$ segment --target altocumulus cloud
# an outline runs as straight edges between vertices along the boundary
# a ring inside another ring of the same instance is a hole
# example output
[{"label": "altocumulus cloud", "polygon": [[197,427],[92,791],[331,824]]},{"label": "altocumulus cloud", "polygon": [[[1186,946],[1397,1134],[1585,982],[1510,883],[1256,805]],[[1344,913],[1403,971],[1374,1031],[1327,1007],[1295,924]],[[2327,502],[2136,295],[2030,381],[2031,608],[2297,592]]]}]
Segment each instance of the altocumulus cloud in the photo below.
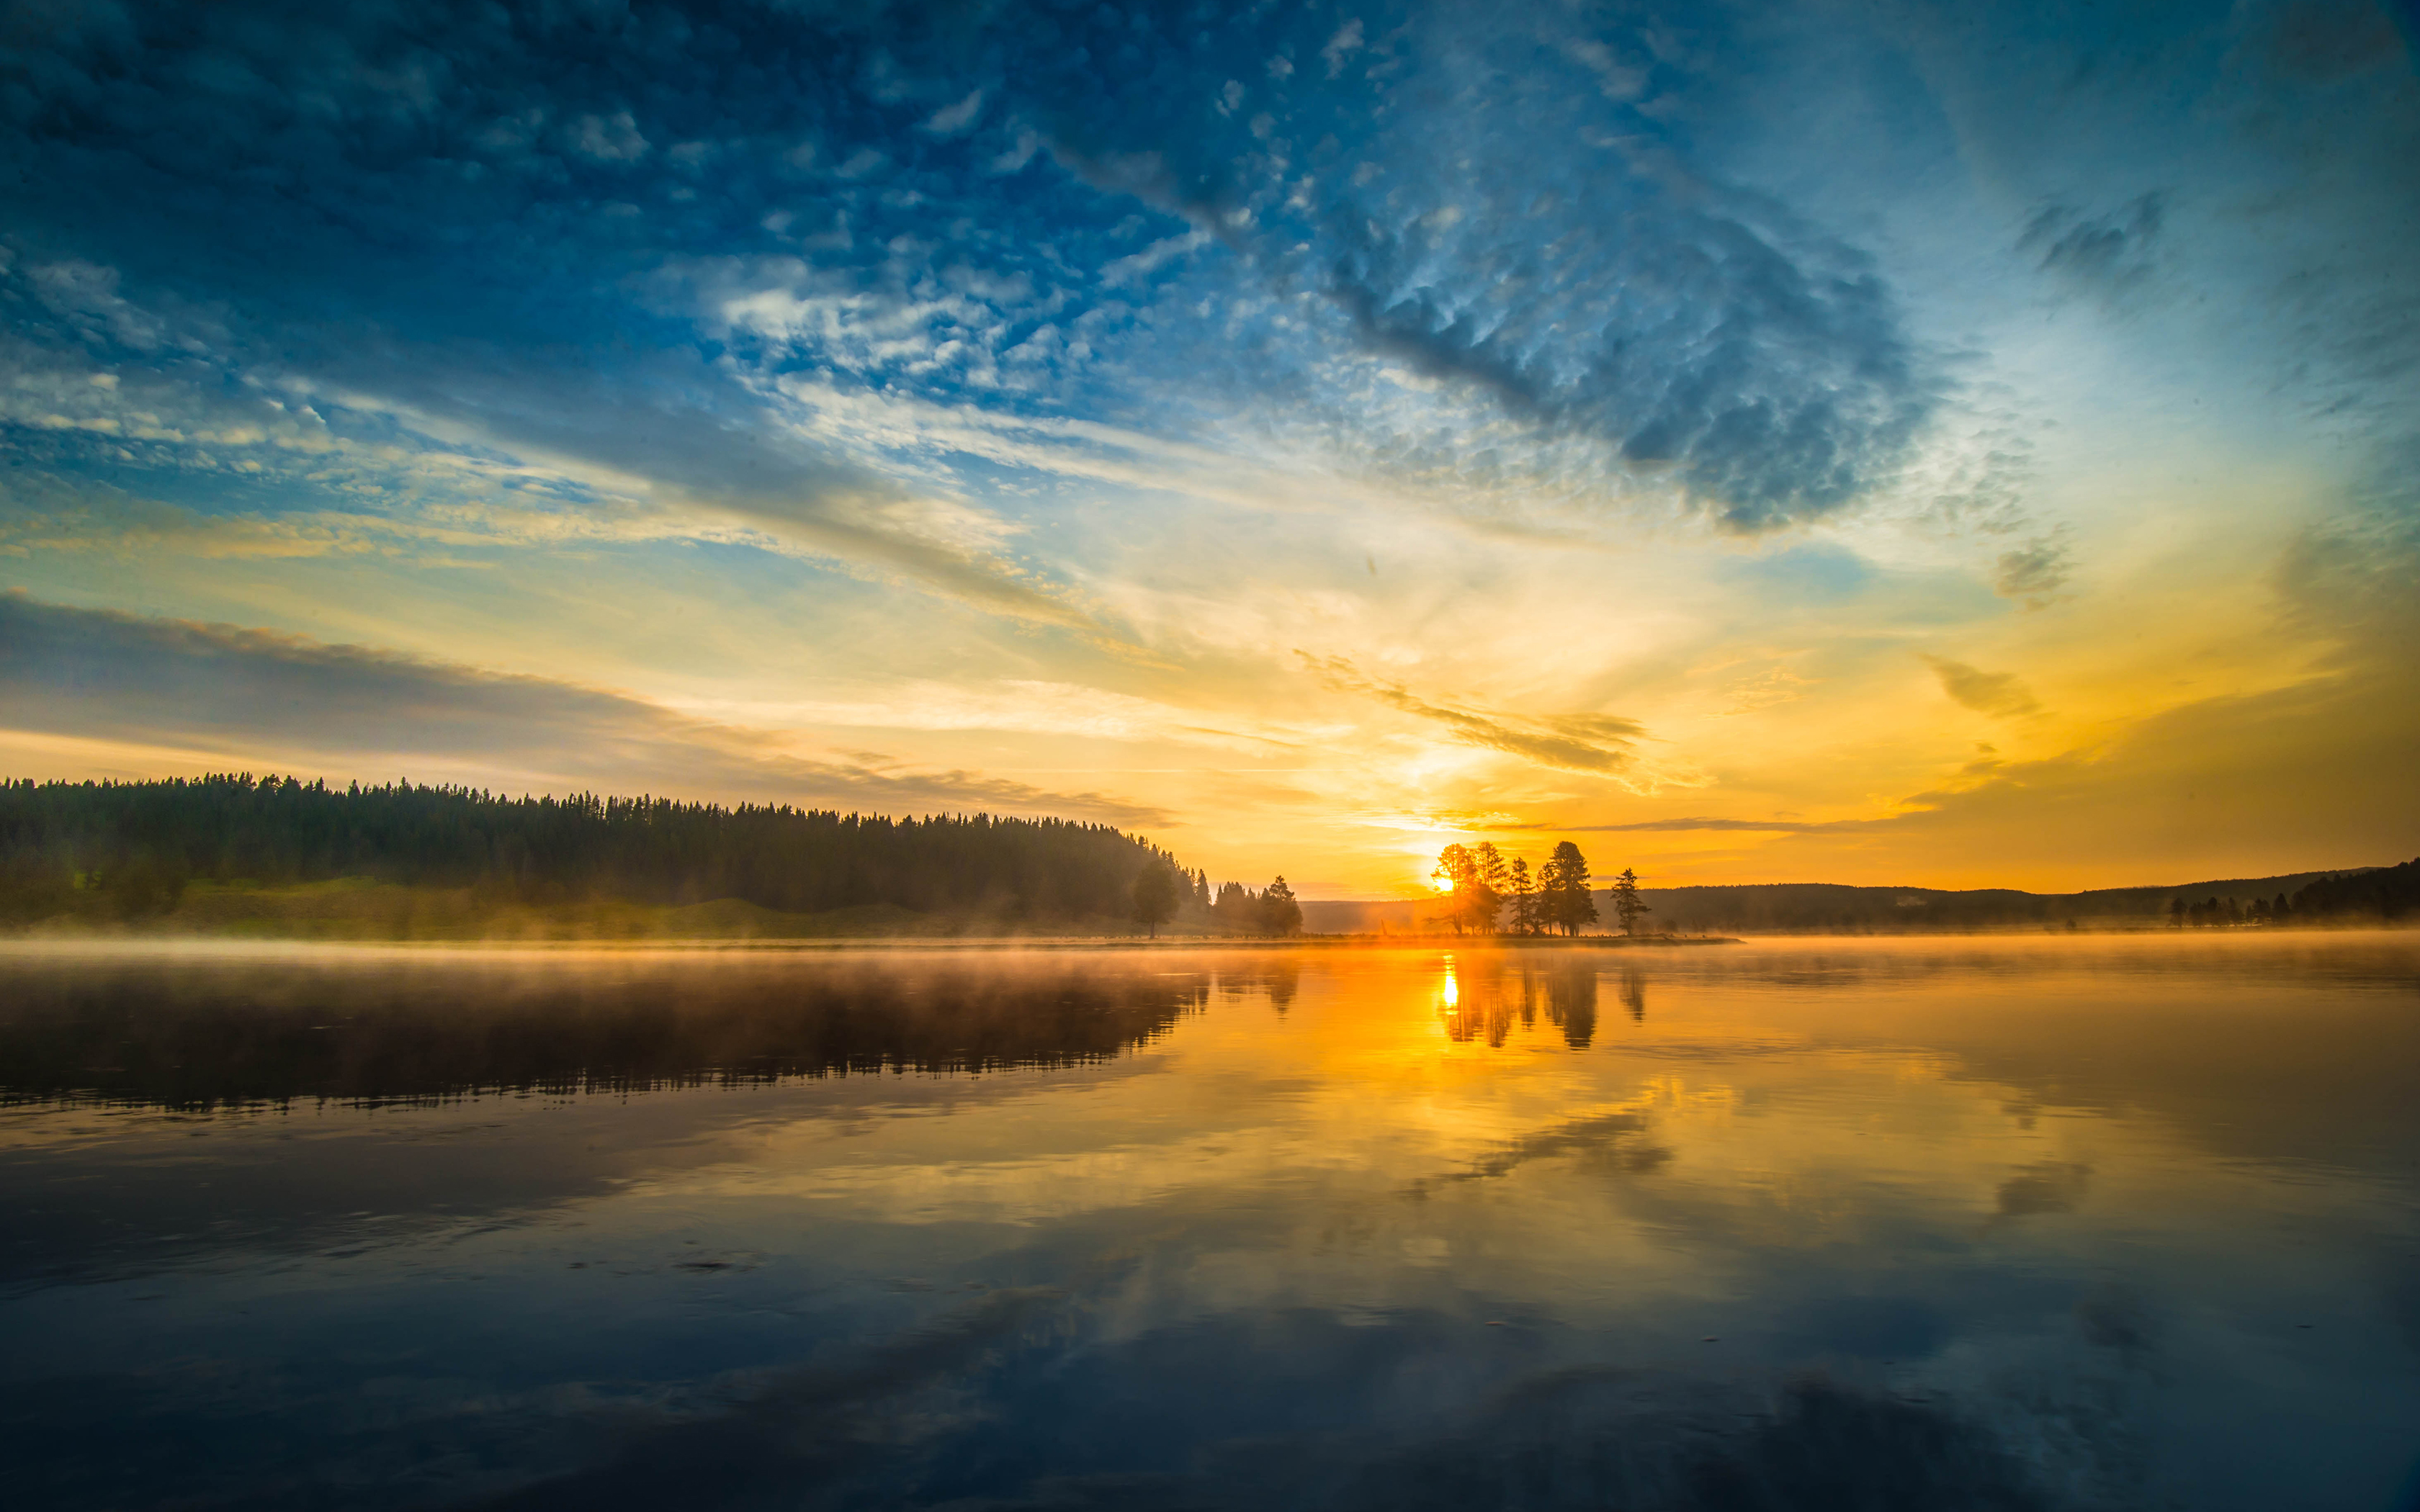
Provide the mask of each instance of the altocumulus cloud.
[{"label": "altocumulus cloud", "polygon": [[[1714,20],[1582,13],[1553,5],[1266,8],[1204,18],[1181,6],[984,10],[419,7],[411,12],[136,3],[23,13],[0,47],[0,165],[14,170],[15,256],[109,282],[110,314],[76,288],[1,314],[24,340],[169,374],[177,364],[144,308],[209,311],[215,324],[195,389],[288,382],[309,390],[316,412],[442,438],[572,473],[572,493],[603,471],[1022,618],[1079,627],[1064,595],[992,552],[937,535],[916,502],[861,463],[772,424],[756,395],[792,373],[1016,414],[1092,413],[1169,431],[1206,424],[1208,401],[1284,409],[1289,393],[1336,399],[1339,363],[1394,363],[1496,408],[1543,445],[1581,438],[1649,480],[1668,480],[1730,530],[1757,531],[1843,508],[1896,474],[1943,387],[1865,256],[1787,207],[1693,164],[1678,128],[1724,42]],[[124,465],[92,430],[82,465]],[[991,473],[943,458],[972,487]]]},{"label": "altocumulus cloud", "polygon": [[907,771],[870,757],[828,762],[795,755],[778,734],[702,721],[628,695],[549,679],[506,674],[259,630],[58,606],[14,592],[0,594],[0,717],[13,730],[218,751],[251,765],[299,759],[376,764],[379,772],[416,759],[530,779],[578,781],[647,774],[684,792],[895,809],[985,810],[1079,815],[1125,825],[1163,823],[1159,811],[1099,795],[1054,793],[969,773]]}]

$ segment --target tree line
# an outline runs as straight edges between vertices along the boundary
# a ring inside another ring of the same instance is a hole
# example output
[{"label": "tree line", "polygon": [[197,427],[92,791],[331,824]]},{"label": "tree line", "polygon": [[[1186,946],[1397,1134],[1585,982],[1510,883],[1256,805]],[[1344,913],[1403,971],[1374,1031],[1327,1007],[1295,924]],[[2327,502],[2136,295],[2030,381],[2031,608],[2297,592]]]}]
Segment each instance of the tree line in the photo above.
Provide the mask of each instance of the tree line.
[{"label": "tree line", "polygon": [[2211,927],[2347,922],[2366,918],[2394,923],[2420,910],[2420,857],[2397,866],[2314,880],[2289,896],[2282,891],[2270,900],[2254,899],[2247,903],[2232,898],[2211,897],[2196,902],[2180,897],[2170,902],[2169,921],[2176,927]]},{"label": "tree line", "polygon": [[1232,880],[1213,891],[1206,871],[1187,872],[1171,864],[1147,867],[1137,878],[1133,893],[1133,919],[1156,936],[1158,926],[1173,920],[1233,934],[1288,936],[1301,933],[1302,916],[1300,905],[1281,873],[1259,892]]},{"label": "tree line", "polygon": [[[1568,937],[1599,919],[1587,859],[1575,842],[1563,840],[1533,873],[1525,858],[1504,856],[1492,842],[1446,846],[1432,875],[1449,890],[1447,918],[1456,933],[1544,934],[1559,931]],[[1611,884],[1611,902],[1623,934],[1637,935],[1641,917],[1652,911],[1639,896],[1638,878],[1627,867]]]},{"label": "tree line", "polygon": [[596,898],[673,905],[733,898],[796,914],[880,903],[926,914],[973,914],[1013,921],[1122,920],[1131,916],[1138,878],[1179,872],[1173,856],[1105,825],[980,814],[897,818],[768,805],[722,805],[591,795],[512,798],[465,787],[306,783],[295,779],[232,774],[189,779],[117,782],[0,781],[0,914],[23,919],[85,910],[132,919],[166,911],[191,881],[275,886],[359,876],[405,885],[475,888],[501,901],[546,903]]}]

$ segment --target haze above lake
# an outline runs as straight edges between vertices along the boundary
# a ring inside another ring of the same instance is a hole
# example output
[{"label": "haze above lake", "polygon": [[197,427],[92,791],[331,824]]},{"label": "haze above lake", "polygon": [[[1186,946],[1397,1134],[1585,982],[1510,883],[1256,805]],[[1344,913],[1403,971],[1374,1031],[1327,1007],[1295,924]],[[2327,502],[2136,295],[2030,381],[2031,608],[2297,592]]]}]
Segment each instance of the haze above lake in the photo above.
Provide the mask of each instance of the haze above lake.
[{"label": "haze above lake", "polygon": [[2385,1507],[2408,1493],[2420,1447],[2419,937],[2348,934],[1775,941],[1705,949],[624,952],[11,946],[0,949],[0,1419],[19,1505],[768,1507]]}]

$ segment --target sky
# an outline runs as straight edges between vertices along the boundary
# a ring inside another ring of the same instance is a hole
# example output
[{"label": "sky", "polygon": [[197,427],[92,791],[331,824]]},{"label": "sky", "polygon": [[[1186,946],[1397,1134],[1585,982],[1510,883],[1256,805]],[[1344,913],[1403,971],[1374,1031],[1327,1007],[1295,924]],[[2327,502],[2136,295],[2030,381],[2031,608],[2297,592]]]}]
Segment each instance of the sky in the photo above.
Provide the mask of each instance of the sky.
[{"label": "sky", "polygon": [[1056,813],[1137,830],[1223,881],[1284,873],[1306,898],[1418,896],[1442,844],[1485,841],[1535,860],[1561,838],[1656,885],[1776,881],[2079,889],[2397,862],[2420,848],[2420,3],[2332,0],[2115,4],[824,4],[17,2],[0,11],[0,773],[50,779],[254,772],[924,812]]}]

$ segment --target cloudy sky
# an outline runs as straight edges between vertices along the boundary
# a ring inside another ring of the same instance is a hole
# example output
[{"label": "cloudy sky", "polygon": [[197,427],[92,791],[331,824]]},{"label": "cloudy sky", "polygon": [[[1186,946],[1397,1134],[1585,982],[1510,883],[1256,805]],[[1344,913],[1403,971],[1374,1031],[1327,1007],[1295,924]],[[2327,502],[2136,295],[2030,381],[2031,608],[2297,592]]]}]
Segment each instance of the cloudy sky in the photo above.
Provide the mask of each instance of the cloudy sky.
[{"label": "cloudy sky", "polygon": [[1415,893],[1441,843],[1483,838],[1531,854],[1564,837],[1655,882],[1804,880],[2070,888],[2392,862],[2420,852],[2420,7],[2364,0],[2199,3],[1404,4],[294,3],[17,0],[0,39],[0,770],[40,779],[258,770],[562,792],[578,787],[897,811],[1050,811],[1137,827],[1222,879],[1284,872],[1314,898]]}]

